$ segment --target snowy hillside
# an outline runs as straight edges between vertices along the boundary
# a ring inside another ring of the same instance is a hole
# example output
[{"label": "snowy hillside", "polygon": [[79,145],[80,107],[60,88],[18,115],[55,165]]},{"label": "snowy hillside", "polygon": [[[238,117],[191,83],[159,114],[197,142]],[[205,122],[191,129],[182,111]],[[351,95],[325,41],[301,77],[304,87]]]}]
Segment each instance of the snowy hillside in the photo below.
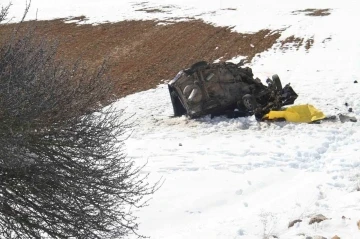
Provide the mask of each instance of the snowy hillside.
[{"label": "snowy hillside", "polygon": [[[245,238],[289,238],[306,239],[318,235],[327,238],[337,235],[343,239],[360,239],[360,228],[356,225],[360,218],[360,122],[308,124],[257,122],[253,117],[233,119],[204,117],[196,120],[172,117],[172,108],[166,85],[159,85],[157,88],[127,96],[116,103],[116,107],[125,108],[128,115],[135,113],[136,123],[133,134],[126,142],[128,155],[141,165],[147,162],[143,173],[150,172],[150,181],[165,179],[164,184],[149,202],[149,206],[137,212],[141,224],[139,233],[155,239],[201,238],[212,239]],[[48,19],[73,16],[85,15],[90,23],[112,22],[133,19],[158,19],[163,24],[168,20],[201,19],[208,23],[220,26],[233,26],[234,31],[251,32],[263,29],[282,30],[280,41],[292,35],[306,39],[313,39],[313,45],[307,50],[304,45],[283,50],[278,43],[269,51],[263,53],[249,64],[256,76],[263,80],[276,72],[284,83],[290,83],[299,96],[295,104],[310,103],[328,115],[347,114],[360,120],[360,83],[353,83],[360,80],[360,32],[355,28],[360,19],[358,11],[358,1],[350,0],[291,1],[287,0],[270,1],[262,0],[226,1],[156,0],[140,1],[134,0],[74,1],[64,0],[59,2],[40,0],[32,0],[32,8],[29,13],[29,18]],[[12,14],[16,16],[23,11],[25,0],[13,0]],[[321,213],[329,220],[309,225],[310,217]],[[324,16],[308,16],[306,9],[326,9]],[[298,219],[303,221],[288,229],[288,223]],[[350,106],[354,112],[347,112]]]}]

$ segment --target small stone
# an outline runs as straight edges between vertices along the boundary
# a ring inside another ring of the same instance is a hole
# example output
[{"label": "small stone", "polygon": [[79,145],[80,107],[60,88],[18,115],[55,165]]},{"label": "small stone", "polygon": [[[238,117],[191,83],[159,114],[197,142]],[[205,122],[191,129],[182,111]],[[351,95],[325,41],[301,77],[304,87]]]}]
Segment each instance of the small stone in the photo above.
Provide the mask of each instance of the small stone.
[{"label": "small stone", "polygon": [[302,222],[302,220],[298,219],[296,220],[295,220],[289,223],[288,228],[292,227],[297,223]]},{"label": "small stone", "polygon": [[355,79],[354,83],[358,83],[357,79],[356,81]]},{"label": "small stone", "polygon": [[310,223],[309,221],[309,225],[310,225],[314,223],[319,223],[323,221],[329,219],[327,218],[323,215],[321,214],[319,214],[311,218]]},{"label": "small stone", "polygon": [[243,236],[245,235],[244,230],[240,229],[238,231],[238,235]]},{"label": "small stone", "polygon": [[182,146],[182,143],[179,143],[179,146]]},{"label": "small stone", "polygon": [[342,219],[346,219],[346,217],[344,216],[342,216]]},{"label": "small stone", "polygon": [[360,219],[357,223],[358,228],[360,231]]},{"label": "small stone", "polygon": [[348,106],[348,103],[346,101],[345,106]]},{"label": "small stone", "polygon": [[336,234],[333,238],[332,236],[332,239],[342,239],[338,236]]},{"label": "small stone", "polygon": [[348,112],[353,112],[353,110],[354,109],[350,108],[349,107]]}]

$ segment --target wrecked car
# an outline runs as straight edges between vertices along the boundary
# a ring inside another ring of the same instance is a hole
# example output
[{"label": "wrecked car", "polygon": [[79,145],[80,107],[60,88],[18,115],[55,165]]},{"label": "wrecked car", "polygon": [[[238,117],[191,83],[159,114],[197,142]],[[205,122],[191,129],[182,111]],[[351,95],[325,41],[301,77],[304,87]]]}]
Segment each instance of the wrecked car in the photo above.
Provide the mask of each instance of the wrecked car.
[{"label": "wrecked car", "polygon": [[241,117],[255,115],[256,119],[260,119],[271,110],[276,110],[285,105],[293,104],[298,95],[295,92],[289,84],[282,88],[282,84],[277,74],[266,80],[267,85],[264,85],[259,78],[254,78],[252,69],[248,67],[244,67],[242,62],[237,64],[229,62],[213,63],[209,63],[205,61],[201,61],[194,64],[189,68],[182,70],[168,83],[168,87],[175,116],[186,115],[191,118],[195,118],[209,114],[213,116],[226,114],[229,117]]}]

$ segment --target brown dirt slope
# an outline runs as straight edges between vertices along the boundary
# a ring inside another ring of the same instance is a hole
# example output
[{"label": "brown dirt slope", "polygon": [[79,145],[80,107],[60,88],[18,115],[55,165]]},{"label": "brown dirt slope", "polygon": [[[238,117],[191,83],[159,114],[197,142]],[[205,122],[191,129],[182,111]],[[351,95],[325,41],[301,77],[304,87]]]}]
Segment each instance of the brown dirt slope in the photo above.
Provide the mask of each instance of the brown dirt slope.
[{"label": "brown dirt slope", "polygon": [[[197,61],[204,60],[211,62],[220,58],[224,61],[240,55],[247,56],[250,61],[255,55],[271,48],[280,36],[280,32],[274,32],[265,29],[253,34],[244,34],[232,32],[231,28],[217,27],[198,21],[179,22],[167,25],[160,25],[154,21],[126,21],[96,25],[69,23],[65,23],[63,19],[48,21],[35,21],[25,22],[23,27],[35,26],[38,34],[42,37],[59,40],[59,56],[68,60],[75,60],[80,56],[87,62],[94,66],[99,64],[105,56],[110,56],[112,68],[111,77],[117,81],[116,93],[121,96],[153,88],[163,80],[168,80],[175,76],[178,71],[189,66]],[[13,29],[14,25],[0,25],[0,40]],[[83,21],[85,17],[77,17],[72,20]]]}]

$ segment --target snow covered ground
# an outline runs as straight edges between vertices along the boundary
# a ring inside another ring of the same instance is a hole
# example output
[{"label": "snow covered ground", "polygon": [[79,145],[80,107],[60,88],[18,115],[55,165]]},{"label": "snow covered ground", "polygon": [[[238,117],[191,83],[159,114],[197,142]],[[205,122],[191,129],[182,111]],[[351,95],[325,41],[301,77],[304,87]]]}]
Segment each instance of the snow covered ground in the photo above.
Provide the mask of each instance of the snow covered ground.
[{"label": "snow covered ground", "polygon": [[[190,120],[185,117],[173,118],[171,105],[166,85],[160,85],[155,89],[127,96],[116,103],[119,108],[127,107],[127,114],[136,113],[136,126],[132,135],[126,142],[128,155],[141,164],[148,162],[143,171],[151,173],[150,180],[155,181],[162,177],[166,180],[147,207],[137,212],[140,223],[140,233],[155,239],[167,238],[225,238],[265,238],[272,235],[282,238],[294,238],[303,239],[317,235],[331,238],[335,235],[347,239],[360,239],[360,231],[355,224],[360,218],[360,159],[360,122],[352,123],[295,124],[291,123],[257,123],[253,117],[234,119],[204,117],[196,120]],[[356,26],[360,20],[358,1],[352,0],[337,1],[333,0],[301,1],[279,0],[275,1],[257,0],[228,1],[188,0],[109,0],[97,1],[93,0],[61,1],[32,0],[32,8],[29,13],[29,18],[48,19],[84,15],[93,23],[131,19],[179,20],[192,17],[220,26],[234,26],[234,31],[249,32],[264,29],[283,30],[281,40],[293,35],[307,39],[314,38],[314,45],[307,51],[304,47],[283,51],[276,45],[269,51],[254,59],[249,65],[261,80],[277,72],[284,84],[290,82],[298,95],[297,104],[310,103],[328,115],[347,113],[360,119],[360,83],[354,84],[355,80],[360,81],[360,34]],[[296,11],[308,8],[329,9],[330,16],[314,17]],[[26,0],[13,0],[12,15],[22,13]],[[321,214],[332,219],[309,225],[310,215]],[[294,227],[288,228],[288,223],[296,219],[302,219]],[[352,113],[347,112],[349,107],[354,108]],[[1,0],[1,4],[7,4],[6,0]]]}]

